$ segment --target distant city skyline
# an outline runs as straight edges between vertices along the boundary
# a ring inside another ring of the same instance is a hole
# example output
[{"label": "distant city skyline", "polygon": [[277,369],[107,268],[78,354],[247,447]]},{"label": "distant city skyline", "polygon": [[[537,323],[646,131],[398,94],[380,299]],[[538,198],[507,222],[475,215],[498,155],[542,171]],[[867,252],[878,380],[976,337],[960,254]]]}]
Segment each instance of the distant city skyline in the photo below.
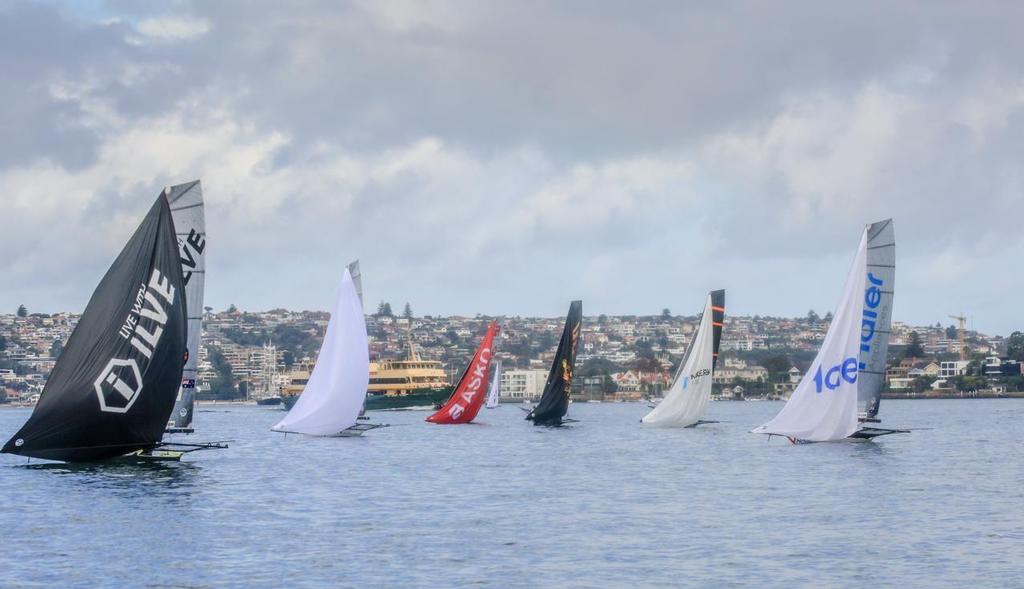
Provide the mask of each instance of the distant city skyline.
[{"label": "distant city skyline", "polygon": [[382,299],[424,314],[559,316],[573,299],[584,299],[584,314],[696,314],[710,289],[727,289],[727,314],[794,316],[833,311],[864,223],[894,217],[897,261],[894,321],[950,325],[949,315],[965,313],[971,328],[1002,336],[1024,327],[1017,295],[1024,290],[1020,154],[1024,149],[1024,5],[831,5],[799,0],[782,8],[758,3],[630,5],[615,2],[549,3],[523,10],[502,2],[360,2],[293,5],[231,2],[98,3],[0,2],[0,62],[4,67],[0,192],[0,310],[11,313],[22,302],[35,312],[78,311],[162,187],[201,178],[206,196],[209,252],[206,303],[216,309],[327,309],[345,263],[360,258],[368,311]]}]

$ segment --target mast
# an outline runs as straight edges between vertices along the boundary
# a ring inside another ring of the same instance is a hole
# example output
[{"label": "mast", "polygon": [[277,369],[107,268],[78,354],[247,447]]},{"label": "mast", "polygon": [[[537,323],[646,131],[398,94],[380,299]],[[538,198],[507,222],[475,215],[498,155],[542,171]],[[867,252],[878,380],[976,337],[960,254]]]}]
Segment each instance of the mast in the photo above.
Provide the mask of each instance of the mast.
[{"label": "mast", "polygon": [[2,452],[68,462],[100,460],[156,447],[160,442],[177,396],[185,362],[187,327],[185,286],[172,216],[163,192],[98,285],[47,382],[31,417],[3,447]]},{"label": "mast", "polygon": [[170,208],[175,227],[185,289],[188,321],[187,355],[179,391],[166,431],[170,433],[192,433],[195,392],[204,307],[206,244],[206,234],[203,196],[200,180],[166,188],[164,194]]},{"label": "mast", "polygon": [[574,371],[578,339],[581,332],[582,310],[582,302],[578,300],[571,303],[564,328],[542,396],[536,407],[527,415],[526,419],[533,421],[534,425],[561,425],[568,408],[570,397],[572,378]]},{"label": "mast", "polygon": [[861,326],[861,341],[858,377],[858,410],[862,421],[876,421],[884,383],[891,326],[891,320],[894,292],[895,262],[895,239],[892,218],[870,224],[867,228],[867,262]]},{"label": "mast", "polygon": [[476,417],[484,402],[493,356],[493,341],[499,329],[496,322],[492,321],[466,370],[456,385],[451,396],[438,411],[426,418],[428,422],[439,424],[454,424],[469,423]]}]

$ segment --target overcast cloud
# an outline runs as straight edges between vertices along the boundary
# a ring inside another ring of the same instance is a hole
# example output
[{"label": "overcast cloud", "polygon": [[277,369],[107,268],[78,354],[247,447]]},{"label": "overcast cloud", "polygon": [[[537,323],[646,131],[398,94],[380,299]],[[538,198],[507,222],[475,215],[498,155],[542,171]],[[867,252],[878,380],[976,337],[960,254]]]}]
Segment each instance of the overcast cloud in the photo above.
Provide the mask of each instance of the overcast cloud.
[{"label": "overcast cloud", "polygon": [[206,198],[210,251],[206,301],[216,309],[327,308],[343,264],[361,258],[368,301],[410,302],[418,314],[559,315],[571,298],[583,298],[586,314],[697,313],[707,290],[726,287],[731,314],[796,315],[833,308],[864,223],[893,216],[899,241],[895,320],[949,324],[948,314],[965,312],[977,329],[1004,334],[1024,327],[1018,301],[1024,282],[1020,269],[1024,136],[1024,4],[997,2],[719,2],[700,7],[678,2],[430,2],[407,0],[336,2],[0,2],[0,129],[1,309],[79,310],[162,186],[202,178]]}]

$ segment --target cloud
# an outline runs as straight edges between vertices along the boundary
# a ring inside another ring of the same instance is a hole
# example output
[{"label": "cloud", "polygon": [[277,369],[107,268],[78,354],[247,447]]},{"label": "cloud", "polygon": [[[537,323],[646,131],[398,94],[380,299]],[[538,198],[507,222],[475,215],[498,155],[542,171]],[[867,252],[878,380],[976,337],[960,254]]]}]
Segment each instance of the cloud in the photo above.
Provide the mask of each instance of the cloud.
[{"label": "cloud", "polygon": [[207,20],[187,17],[164,16],[156,18],[148,18],[140,20],[135,28],[138,34],[128,37],[129,42],[135,44],[150,42],[175,42],[191,40],[206,34],[212,29],[211,25]]},{"label": "cloud", "polygon": [[15,4],[0,6],[0,62],[7,107],[0,114],[7,140],[0,145],[0,208],[17,222],[0,236],[0,273],[13,278],[0,294],[0,305],[76,310],[161,186],[202,177],[207,198],[211,254],[208,300],[214,307],[325,307],[342,265],[362,257],[368,296],[432,313],[559,314],[568,299],[584,297],[589,312],[640,313],[697,308],[710,288],[727,287],[733,312],[796,315],[833,305],[862,225],[878,218],[895,217],[899,257],[897,319],[930,323],[963,309],[983,328],[1004,332],[1018,327],[1007,293],[1024,286],[1012,269],[1021,242],[1016,214],[1022,204],[1018,155],[1024,147],[1024,46],[1012,23],[1018,8],[932,7],[926,14],[903,2],[872,9],[799,3],[783,14],[757,3],[735,2],[706,7],[666,4],[639,7],[600,2],[514,6],[497,2],[392,2],[231,3],[183,2],[168,6],[116,2],[89,12],[77,5]]}]

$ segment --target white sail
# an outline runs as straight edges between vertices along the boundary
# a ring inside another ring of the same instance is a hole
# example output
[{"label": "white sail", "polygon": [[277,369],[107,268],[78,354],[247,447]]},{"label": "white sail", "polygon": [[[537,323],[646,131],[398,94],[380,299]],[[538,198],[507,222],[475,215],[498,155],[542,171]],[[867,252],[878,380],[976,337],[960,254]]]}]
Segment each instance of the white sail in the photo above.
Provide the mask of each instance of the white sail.
[{"label": "white sail", "polygon": [[713,327],[712,298],[709,293],[698,329],[667,393],[662,401],[642,419],[642,423],[665,427],[686,427],[696,424],[706,413],[711,392],[714,360],[714,331]]},{"label": "white sail", "polygon": [[206,245],[206,236],[203,195],[200,180],[166,188],[164,193],[170,208],[175,229],[182,266],[187,308],[187,357],[176,402],[168,424],[168,431],[191,431],[201,333],[204,299]]},{"label": "white sail", "polygon": [[865,289],[861,334],[860,363],[858,375],[858,408],[862,418],[873,420],[877,415],[885,379],[894,295],[895,261],[895,238],[892,218],[871,224],[868,228]]},{"label": "white sail", "polygon": [[363,291],[362,287],[360,265],[359,260],[355,260],[348,265],[347,267],[352,278],[361,306],[363,306]]},{"label": "white sail", "polygon": [[758,433],[782,435],[795,440],[808,441],[832,441],[846,438],[858,430],[857,400],[859,395],[857,383],[861,330],[861,321],[866,279],[866,248],[868,233],[866,229],[863,234],[839,304],[818,355],[784,407],[774,419],[751,431]]},{"label": "white sail", "polygon": [[485,407],[491,409],[497,407],[499,404],[501,377],[502,368],[501,359],[497,359],[494,364],[492,369],[493,373],[489,391]]},{"label": "white sail", "polygon": [[369,358],[366,326],[361,304],[350,271],[346,268],[336,296],[336,301],[316,363],[303,392],[287,415],[271,429],[277,431],[322,436],[341,435],[343,431],[355,425],[366,395],[369,377]]}]

